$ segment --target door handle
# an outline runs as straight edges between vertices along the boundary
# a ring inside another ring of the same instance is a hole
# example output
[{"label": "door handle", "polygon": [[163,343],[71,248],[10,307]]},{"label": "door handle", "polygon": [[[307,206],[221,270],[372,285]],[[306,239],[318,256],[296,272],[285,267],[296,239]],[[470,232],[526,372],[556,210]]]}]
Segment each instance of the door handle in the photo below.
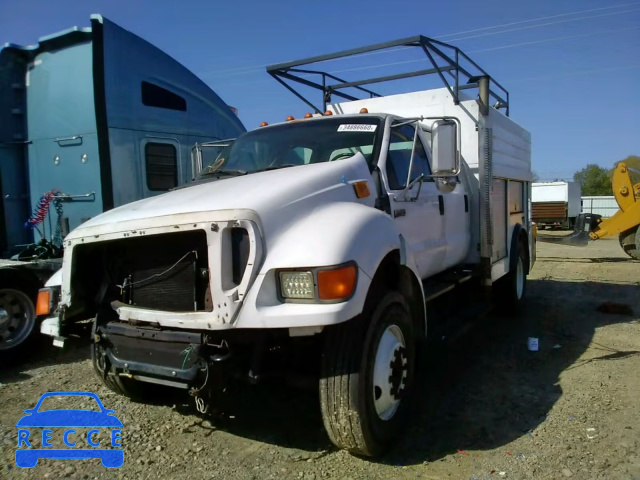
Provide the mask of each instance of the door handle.
[{"label": "door handle", "polygon": [[440,195],[438,196],[438,200],[440,215],[444,215],[444,199],[442,195]]}]

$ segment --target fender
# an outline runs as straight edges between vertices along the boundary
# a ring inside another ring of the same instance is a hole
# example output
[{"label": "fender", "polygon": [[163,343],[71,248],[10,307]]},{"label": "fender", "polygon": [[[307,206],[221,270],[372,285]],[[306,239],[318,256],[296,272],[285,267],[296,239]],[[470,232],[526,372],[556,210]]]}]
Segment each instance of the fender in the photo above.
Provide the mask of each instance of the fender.
[{"label": "fender", "polygon": [[[392,251],[398,250],[415,276],[417,270],[413,259],[409,257],[392,219],[385,213],[366,205],[353,202],[337,202],[315,208],[307,215],[266,240],[266,257],[256,281],[248,293],[237,319],[236,328],[286,328],[331,325],[350,320],[362,312],[372,279],[383,259]],[[356,290],[349,300],[337,303],[283,303],[277,299],[276,270],[286,268],[317,267],[338,265],[349,261],[356,261],[359,270]]]},{"label": "fender", "polygon": [[[388,252],[401,248],[400,236],[392,219],[386,214],[369,206],[353,202],[335,202],[330,204],[319,206],[292,224],[288,224],[283,230],[265,239],[266,243],[266,257],[260,273],[265,274],[272,269],[326,266],[337,265],[354,259],[362,271],[372,279],[380,262]],[[406,259],[409,264],[413,259]]]}]

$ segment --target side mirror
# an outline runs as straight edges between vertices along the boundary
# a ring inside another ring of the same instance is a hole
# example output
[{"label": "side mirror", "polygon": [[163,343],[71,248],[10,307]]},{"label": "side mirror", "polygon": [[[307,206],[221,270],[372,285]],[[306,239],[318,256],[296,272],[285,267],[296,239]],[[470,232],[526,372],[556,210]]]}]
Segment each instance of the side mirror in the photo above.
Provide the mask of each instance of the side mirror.
[{"label": "side mirror", "polygon": [[457,125],[455,122],[446,120],[438,120],[433,123],[432,130],[432,164],[433,176],[437,177],[450,176],[456,176],[459,172],[458,132]]}]

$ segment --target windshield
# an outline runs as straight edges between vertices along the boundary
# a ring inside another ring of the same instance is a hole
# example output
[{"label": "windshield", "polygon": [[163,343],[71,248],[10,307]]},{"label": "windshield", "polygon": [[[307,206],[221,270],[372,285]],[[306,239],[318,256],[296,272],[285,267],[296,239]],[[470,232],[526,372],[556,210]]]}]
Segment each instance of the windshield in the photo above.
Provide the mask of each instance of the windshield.
[{"label": "windshield", "polygon": [[320,120],[301,121],[252,131],[242,135],[233,144],[226,148],[201,172],[200,177],[220,175],[239,175],[280,168],[333,161],[351,157],[360,151],[370,165],[373,161],[374,152],[382,126],[382,119],[369,117],[347,118],[324,118]]}]

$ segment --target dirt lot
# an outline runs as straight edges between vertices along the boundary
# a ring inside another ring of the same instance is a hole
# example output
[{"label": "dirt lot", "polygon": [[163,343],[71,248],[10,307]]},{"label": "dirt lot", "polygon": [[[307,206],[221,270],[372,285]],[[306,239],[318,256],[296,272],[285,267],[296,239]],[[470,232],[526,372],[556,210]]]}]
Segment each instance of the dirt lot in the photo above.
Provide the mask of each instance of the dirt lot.
[{"label": "dirt lot", "polygon": [[[362,460],[332,448],[322,428],[317,393],[272,385],[244,390],[224,413],[205,419],[197,416],[192,405],[174,397],[159,398],[155,405],[137,404],[109,392],[94,376],[86,342],[77,342],[64,352],[48,350],[35,354],[32,362],[0,371],[0,477],[148,478],[337,479],[405,478],[440,479],[560,478],[591,479],[640,479],[640,263],[625,258],[616,239],[606,239],[581,249],[539,243],[538,260],[529,279],[527,309],[522,318],[500,319],[492,315],[478,323],[461,338],[425,359],[421,380],[421,396],[410,429],[391,453],[378,461]],[[27,408],[32,408],[42,393],[54,390],[80,390],[97,392],[107,408],[114,408],[123,425],[124,466],[118,470],[106,470],[98,460],[41,460],[34,470],[19,470],[13,461],[17,438],[16,422]],[[608,301],[630,306],[633,314],[598,311],[598,307]],[[540,337],[540,351],[527,351],[527,336]]]}]

